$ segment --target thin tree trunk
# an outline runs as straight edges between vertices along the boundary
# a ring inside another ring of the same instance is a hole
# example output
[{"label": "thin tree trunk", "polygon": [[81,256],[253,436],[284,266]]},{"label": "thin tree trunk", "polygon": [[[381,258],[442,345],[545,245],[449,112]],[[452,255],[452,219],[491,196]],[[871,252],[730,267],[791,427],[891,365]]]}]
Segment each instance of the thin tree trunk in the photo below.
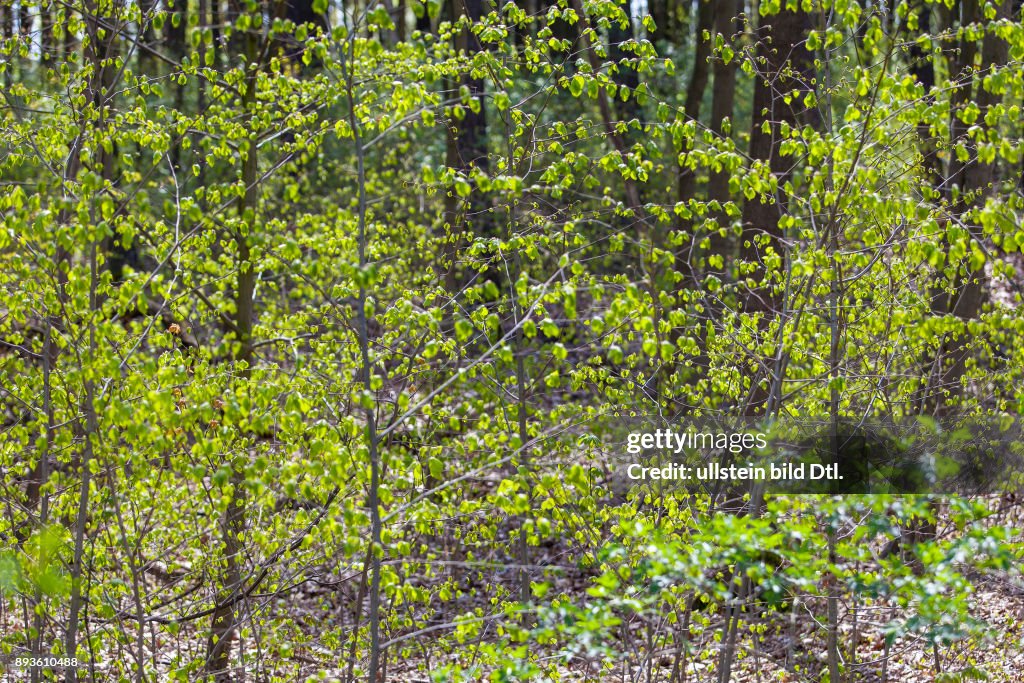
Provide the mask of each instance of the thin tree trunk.
[{"label": "thin tree trunk", "polygon": [[[833,573],[826,577],[825,586],[827,593],[827,640],[826,649],[830,683],[844,683],[840,668],[839,643],[839,599],[837,594],[838,582]],[[828,535],[828,551],[829,567],[833,572],[837,560],[835,531],[829,528]],[[833,434],[833,448],[836,444],[836,436]]]},{"label": "thin tree trunk", "polygon": [[[700,121],[703,101],[708,84],[714,37],[711,33],[722,10],[718,3],[711,0],[698,0],[696,43],[691,74],[687,87],[684,106],[686,118]],[[685,242],[675,255],[676,271],[683,274],[675,286],[680,301],[685,301],[685,290],[701,290],[700,245],[702,238],[694,228],[694,220],[681,217],[676,229],[689,233]],[[678,173],[676,190],[678,203],[685,204],[696,197],[696,172],[688,163],[690,153],[686,146],[691,142],[684,142],[684,147],[677,152]],[[693,378],[697,377],[681,363],[673,363],[670,374],[680,379],[688,375]],[[682,325],[674,329],[672,341],[678,346],[679,342],[688,332]],[[704,348],[705,329],[700,329],[701,348]],[[702,356],[695,365],[700,368],[706,359]],[[658,393],[660,402],[662,388],[659,382]],[[663,248],[663,239],[657,241],[659,248]],[[656,295],[653,301],[659,301]],[[705,31],[709,35],[704,38]]]},{"label": "thin tree trunk", "polygon": [[[91,482],[91,465],[94,455],[94,440],[99,432],[95,407],[95,382],[90,378],[85,380],[82,410],[85,420],[83,439],[83,455],[80,462],[81,472],[79,480],[80,489],[77,515],[74,530],[74,557],[71,572],[71,593],[69,599],[69,616],[65,639],[65,652],[67,657],[77,657],[77,640],[79,620],[83,603],[81,596],[81,587],[83,572],[85,528],[87,524]],[[90,313],[94,314],[97,309],[98,261],[98,246],[95,242],[91,245],[88,260],[90,271]],[[95,353],[96,345],[95,324],[90,315],[89,343],[87,359],[91,359]],[[77,682],[77,667],[66,667],[65,672],[65,683]]]},{"label": "thin tree trunk", "polygon": [[731,683],[732,666],[737,650],[738,634],[743,615],[744,605],[748,599],[752,588],[750,579],[744,576],[741,580],[740,590],[726,610],[722,641],[725,645],[720,651],[718,667],[718,683]]},{"label": "thin tree trunk", "polygon": [[[840,313],[843,307],[843,283],[844,275],[840,258],[840,224],[834,213],[827,227],[829,240],[828,251],[832,268],[829,302],[830,353],[829,372],[830,397],[829,402],[831,464],[837,464],[840,460],[840,444],[839,437],[842,366],[845,355],[842,324]],[[838,582],[835,572],[837,560],[835,528],[830,524],[827,532],[829,573],[826,577],[827,605],[827,659],[831,683],[843,683],[839,662],[839,611]],[[830,190],[834,188],[833,161],[830,157],[828,168],[827,186]],[[832,127],[831,103],[829,98],[826,117],[829,133]],[[831,98],[831,75],[827,70],[826,83],[829,93],[826,97]],[[819,28],[824,29],[827,18],[820,14]],[[831,69],[826,51],[825,70]]]},{"label": "thin tree trunk", "polygon": [[[205,30],[211,21],[209,9],[210,0],[198,0],[197,10],[199,19],[198,28],[203,38],[199,44],[198,51],[200,64],[205,67],[209,59],[208,55],[216,59],[216,40],[209,45],[205,38]],[[200,116],[204,115],[206,108],[206,77],[200,76],[197,80],[197,96],[196,111]],[[198,186],[205,186],[206,162],[205,158],[200,158],[196,161],[199,167]],[[199,148],[198,134],[197,139],[193,141],[193,147]]]},{"label": "thin tree trunk", "polygon": [[[44,443],[37,468],[37,480],[36,495],[39,505],[39,526],[44,529],[49,522],[49,494],[44,488],[50,477],[49,462],[55,427],[54,412],[52,400],[52,366],[56,357],[52,338],[53,328],[53,317],[47,313],[44,323],[45,327],[42,353],[43,379],[43,409],[46,420],[46,427]],[[34,595],[35,607],[34,627],[35,635],[30,644],[33,657],[38,658],[43,656],[43,634],[45,616],[42,589],[37,587]],[[41,669],[33,666],[31,677],[32,683],[40,681]],[[29,509],[35,507],[36,502],[29,500]]]},{"label": "thin tree trunk", "polygon": [[[382,542],[382,522],[380,511],[381,466],[379,450],[379,439],[376,422],[376,406],[374,402],[365,404],[366,440],[370,462],[370,485],[368,494],[371,522],[370,555],[371,568],[369,617],[370,637],[370,658],[367,679],[368,683],[385,683],[386,673],[381,667],[382,658],[381,643],[381,569],[384,550]],[[348,57],[342,68],[348,101],[348,115],[356,150],[357,166],[358,206],[357,248],[360,269],[366,268],[368,239],[366,222],[368,205],[366,191],[365,150],[357,117],[354,78],[352,67],[354,45],[350,37]],[[373,366],[369,356],[369,323],[367,313],[367,290],[365,282],[360,282],[357,319],[361,363],[360,378],[365,393],[370,396],[374,394],[372,383]]]},{"label": "thin tree trunk", "polygon": [[209,4],[211,33],[214,53],[214,66],[220,65],[221,54],[225,48],[223,34],[223,26],[225,19],[225,15],[222,8],[222,4],[223,0],[207,0]]},{"label": "thin tree trunk", "polygon": [[[236,613],[240,610],[242,537],[246,523],[246,502],[243,469],[233,466],[229,482],[233,491],[221,524],[221,538],[224,549],[224,565],[207,647],[206,668],[219,681],[231,681],[229,670],[231,646],[237,627]],[[235,236],[237,255],[237,276],[235,290],[235,314],[232,324],[237,343],[234,359],[240,381],[248,387],[251,380],[254,351],[252,335],[255,313],[254,291],[256,278],[248,234],[240,231]],[[245,190],[238,207],[240,215],[254,230],[259,198],[258,149],[256,140],[250,137],[243,152],[241,176]],[[250,66],[245,82],[243,109],[249,116],[254,116],[260,65],[255,63],[260,53],[256,35],[250,31],[245,37],[247,62]]]},{"label": "thin tree trunk", "polygon": [[[910,31],[905,19],[901,24],[901,39],[909,44],[908,52],[910,73],[924,89],[926,98],[930,103],[933,99],[930,93],[935,84],[935,65],[934,58],[923,50],[916,41],[917,35],[930,35],[932,7],[921,0],[910,6],[918,11],[917,31]],[[930,126],[926,123],[921,123],[917,126],[919,139],[923,149],[923,166],[931,187],[939,192],[942,185],[942,176],[941,162],[938,155],[938,142],[930,131]],[[943,8],[943,12],[949,13],[947,9]]]},{"label": "thin tree trunk", "polygon": [[22,36],[29,36],[33,28],[33,18],[31,12],[31,6],[28,2],[22,1],[19,5],[18,22],[19,20],[19,31]]},{"label": "thin tree trunk", "polygon": [[[327,32],[327,23],[325,15],[315,12],[312,0],[284,0],[283,7],[285,17],[293,22],[297,28],[304,25],[310,27],[309,35],[315,35],[317,29],[325,33]],[[297,60],[300,69],[304,71],[321,66],[321,61],[311,52],[307,58],[303,55],[306,46],[301,44],[293,37],[289,37],[282,41],[282,50],[289,58]],[[282,5],[274,4],[280,11]],[[302,59],[310,60],[308,66]]]},{"label": "thin tree trunk", "polygon": [[429,14],[428,4],[421,4],[421,14],[416,16],[415,27],[416,30],[424,34],[432,33],[434,23]]},{"label": "thin tree trunk", "polygon": [[[529,440],[528,419],[527,385],[529,381],[525,365],[525,357],[528,352],[521,325],[516,332],[516,362],[518,437],[524,448],[521,463],[527,477],[531,476],[531,461],[529,452],[525,447]],[[527,568],[530,563],[529,545],[527,537],[526,518],[520,520],[519,533],[520,591],[520,601],[524,607],[529,603],[531,598],[530,575]],[[515,282],[510,282],[509,287],[512,297],[514,313],[517,323],[525,313],[516,290]],[[516,207],[514,201],[509,207],[509,238],[514,233]],[[525,483],[526,493],[532,510],[532,484],[528,479]],[[522,273],[521,258],[517,255],[517,272]],[[509,147],[511,148],[511,137],[509,137]]]},{"label": "thin tree trunk", "polygon": [[[68,657],[77,657],[79,621],[83,605],[81,594],[83,572],[85,529],[87,525],[91,483],[91,465],[94,455],[95,440],[100,432],[95,407],[95,381],[88,373],[84,382],[81,411],[84,418],[83,441],[78,508],[74,530],[74,553],[71,574],[71,589],[68,624],[65,634],[65,652]],[[105,136],[107,109],[110,103],[113,75],[111,69],[104,67],[104,62],[113,57],[112,52],[117,41],[116,31],[109,31],[101,42],[98,23],[100,8],[94,3],[88,3],[87,29],[91,37],[84,58],[94,67],[88,90],[98,116],[88,129],[99,140]],[[96,351],[95,313],[98,309],[99,261],[99,243],[95,241],[89,247],[87,261],[90,273],[88,349],[84,359],[91,361]],[[103,179],[109,182],[114,170],[109,155],[98,145],[101,150],[99,162]],[[65,683],[74,683],[77,679],[77,667],[68,667],[65,671]]]}]

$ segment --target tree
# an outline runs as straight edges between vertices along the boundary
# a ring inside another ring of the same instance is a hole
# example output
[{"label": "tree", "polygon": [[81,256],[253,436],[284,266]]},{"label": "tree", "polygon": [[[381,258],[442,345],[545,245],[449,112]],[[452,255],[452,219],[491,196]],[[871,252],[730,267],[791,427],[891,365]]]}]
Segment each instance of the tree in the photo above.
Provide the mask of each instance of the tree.
[{"label": "tree", "polygon": [[[797,124],[814,122],[817,107],[806,98],[816,90],[813,81],[813,56],[805,44],[812,25],[808,12],[788,9],[788,5],[776,14],[763,16],[757,31],[756,58],[752,61],[755,74],[750,134],[749,157],[762,165],[770,190],[744,203],[740,256],[753,267],[748,276],[753,285],[744,297],[744,309],[751,313],[773,314],[780,311],[779,283],[773,280],[766,263],[783,257],[784,249],[780,220],[786,213],[789,200],[786,187],[792,175],[792,161],[783,155],[783,141]],[[746,402],[746,410],[754,413],[764,410],[770,392],[765,391],[764,382],[758,379],[751,382],[751,393]]]}]

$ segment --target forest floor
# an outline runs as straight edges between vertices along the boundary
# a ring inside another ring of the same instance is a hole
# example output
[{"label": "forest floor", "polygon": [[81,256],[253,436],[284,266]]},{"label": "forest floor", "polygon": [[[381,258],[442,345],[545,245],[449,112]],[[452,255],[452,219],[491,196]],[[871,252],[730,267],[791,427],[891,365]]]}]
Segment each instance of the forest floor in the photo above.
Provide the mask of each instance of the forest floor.
[{"label": "forest floor", "polygon": [[[974,588],[968,598],[970,617],[988,625],[985,636],[963,640],[936,651],[920,637],[899,638],[886,647],[885,627],[898,615],[890,605],[858,605],[856,624],[846,603],[840,609],[839,643],[847,657],[856,632],[856,657],[845,665],[848,683],[956,683],[980,679],[998,683],[1024,683],[1024,590],[1017,579],[1003,573],[967,573]],[[353,604],[358,582],[350,571],[337,575],[339,568],[310,567],[315,579],[266,606],[274,613],[271,623],[281,624],[311,646],[288,652],[261,650],[250,640],[242,646],[249,666],[246,681],[263,681],[273,671],[274,680],[348,680],[347,646],[327,648],[319,637],[330,629],[351,633],[351,611],[342,607]],[[685,655],[685,676],[681,672],[680,653],[670,650],[647,653],[637,649],[647,624],[639,620],[630,624],[635,634],[622,649],[622,657],[588,661],[563,656],[560,646],[528,646],[549,674],[548,680],[578,683],[717,683],[723,614],[703,611],[693,614],[690,651]],[[745,616],[738,636],[732,683],[821,683],[827,681],[826,636],[821,599],[799,600],[788,610]],[[433,683],[439,667],[452,663],[467,665],[476,647],[454,643],[444,625],[416,635],[410,658],[400,659],[395,651],[387,660],[387,680],[397,683]],[[145,659],[156,664],[165,681],[173,662],[197,661],[205,650],[204,620],[188,623],[177,638],[154,637],[145,643]],[[488,608],[490,596],[511,590],[516,572],[505,566],[481,577],[474,572],[463,572],[463,596],[452,606],[459,613]],[[9,601],[0,612],[0,637],[19,646],[11,656],[17,656],[26,631],[23,612]],[[552,590],[584,601],[593,576],[571,571],[561,572]],[[536,559],[540,565],[565,567],[568,549],[557,545],[543,549]],[[130,643],[126,652],[101,654],[103,660],[131,664],[134,656]],[[0,656],[0,680],[20,681],[24,671],[3,671],[4,657]],[[484,665],[471,681],[491,681],[491,671]],[[161,582],[147,574],[151,593],[158,593]],[[1004,517],[999,521],[1021,528],[1020,519]],[[464,656],[457,663],[450,658],[453,650]],[[385,639],[402,637],[404,633],[385,633]],[[482,636],[485,643],[494,632],[485,630]],[[414,620],[420,628],[431,625]]]},{"label": "forest floor", "polygon": [[[839,641],[847,657],[856,627],[858,632],[855,662],[844,662],[848,683],[951,683],[984,679],[993,683],[1024,683],[1024,590],[1006,575],[973,576],[974,590],[969,599],[971,617],[988,625],[985,636],[963,640],[936,651],[920,637],[898,637],[886,648],[885,625],[896,616],[891,606],[858,607],[859,622],[855,625],[844,605],[840,615]],[[731,679],[732,683],[821,683],[827,681],[826,630],[818,615],[824,614],[824,605],[807,604],[792,611],[773,613],[746,624],[738,640],[737,655]],[[676,667],[677,652],[656,652],[649,659],[634,650],[622,662],[572,659],[550,667],[550,679],[580,683],[677,683],[709,683],[718,681],[718,657],[723,618],[715,614],[693,637],[692,649],[686,657],[686,674],[681,676]],[[400,683],[431,683],[430,671],[447,662],[442,654],[425,661],[418,658],[388,664],[388,679]],[[558,661],[558,653],[554,650],[541,660]],[[482,676],[481,683],[492,679]]]},{"label": "forest floor", "polygon": [[[884,608],[876,618],[860,621],[856,662],[847,663],[848,683],[950,683],[983,679],[995,683],[1024,683],[1024,591],[1003,577],[981,578],[971,599],[972,617],[986,622],[991,630],[988,638],[961,641],[938,652],[941,675],[936,670],[936,652],[920,638],[897,638],[886,651],[884,629],[891,608]],[[733,668],[732,683],[820,683],[828,680],[824,627],[808,610],[798,615],[779,613],[761,622],[764,628],[756,648],[749,632],[738,644],[739,657]],[[722,624],[713,622],[689,655],[685,675],[672,678],[676,658],[673,652],[655,653],[649,675],[646,666],[626,668],[615,664],[571,661],[552,669],[563,680],[578,683],[718,682],[718,644],[712,635],[719,631]],[[416,659],[390,664],[388,678],[398,683],[431,683],[428,666]],[[853,624],[846,620],[840,626],[840,641],[849,644],[853,635]],[[430,666],[445,662],[442,657]]]}]

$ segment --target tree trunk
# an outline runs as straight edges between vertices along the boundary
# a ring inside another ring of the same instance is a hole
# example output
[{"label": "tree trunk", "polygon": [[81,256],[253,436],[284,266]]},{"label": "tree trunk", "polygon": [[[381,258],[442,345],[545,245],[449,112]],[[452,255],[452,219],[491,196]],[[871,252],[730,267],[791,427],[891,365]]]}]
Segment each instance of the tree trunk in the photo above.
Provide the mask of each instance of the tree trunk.
[{"label": "tree trunk", "polygon": [[[713,61],[713,85],[710,126],[717,139],[726,139],[731,137],[735,100],[737,60],[736,55],[727,63],[721,55]],[[731,49],[735,42],[735,37],[743,30],[738,17],[738,0],[717,0],[715,6],[714,34],[723,36],[724,44]],[[722,269],[715,268],[705,259],[705,269],[722,271],[726,270],[734,255],[735,239],[731,234],[724,236],[717,231],[710,235],[709,254],[722,256]],[[730,200],[729,185],[730,172],[726,169],[717,170],[713,168],[709,170],[708,199],[723,204]],[[713,214],[720,226],[725,226],[728,217],[723,209]]]},{"label": "tree trunk", "polygon": [[[467,177],[475,167],[486,174],[489,170],[484,80],[463,73],[455,83],[454,91],[469,90],[470,102],[463,103],[461,120],[453,117],[447,128],[446,165]],[[462,241],[459,236],[465,231],[475,235],[490,236],[494,234],[494,225],[487,197],[474,185],[468,197],[460,198],[453,192],[446,198],[445,217],[450,233],[446,257],[447,283],[453,292],[457,290],[460,277],[457,260]],[[484,6],[483,0],[451,0],[450,10],[454,21],[463,15],[475,22],[483,16]],[[469,31],[461,31],[455,37],[455,49],[468,55],[482,48],[475,36]]]},{"label": "tree trunk", "polygon": [[654,42],[661,39],[671,39],[671,35],[668,31],[669,27],[668,10],[668,0],[648,0],[647,4],[648,12],[655,24],[656,28],[654,34],[648,36],[648,39]]},{"label": "tree trunk", "polygon": [[224,48],[224,41],[222,27],[225,17],[222,7],[222,0],[208,0],[209,6],[209,15],[212,37],[212,49],[214,53],[214,66],[219,65],[222,52]]},{"label": "tree trunk", "polygon": [[[779,250],[782,236],[777,223],[786,210],[787,202],[783,186],[790,177],[789,160],[781,158],[780,124],[796,125],[803,117],[802,97],[795,97],[789,105],[782,98],[793,90],[807,91],[807,75],[814,58],[804,47],[804,41],[811,26],[811,19],[808,13],[783,10],[776,15],[764,18],[759,34],[749,151],[750,159],[765,162],[779,184],[772,203],[755,199],[745,203],[743,213],[743,241],[740,253],[745,259],[757,264],[754,277],[758,281],[764,276],[763,255],[767,249]],[[749,311],[773,311],[778,303],[770,283],[766,283],[748,297],[745,308]],[[767,242],[759,247],[757,239],[767,235]]]},{"label": "tree trunk", "polygon": [[[921,0],[912,5],[910,9],[918,11],[917,28],[914,32],[910,30],[905,19],[901,24],[901,39],[909,45],[908,52],[909,72],[924,89],[927,101],[933,100],[930,93],[935,84],[935,64],[933,58],[924,52],[916,41],[916,36],[930,34],[932,7]],[[943,184],[941,180],[942,171],[938,151],[938,141],[931,135],[928,123],[920,123],[917,128],[923,151],[923,166],[931,187],[939,190]],[[943,7],[943,11],[948,11]]]},{"label": "tree trunk", "polygon": [[[206,669],[219,682],[232,680],[229,671],[231,645],[237,626],[236,612],[243,598],[241,573],[242,555],[242,538],[246,523],[246,509],[243,468],[232,466],[230,481],[233,492],[221,523],[224,564],[207,647]],[[232,329],[238,342],[234,357],[239,379],[245,386],[250,383],[254,356],[252,333],[255,317],[254,298],[256,275],[251,257],[250,236],[241,231],[234,235],[237,252],[237,278],[235,286],[235,312]],[[237,208],[241,217],[255,229],[259,195],[258,148],[254,132],[242,154],[241,177],[245,190]],[[256,34],[250,31],[245,36],[248,69],[243,100],[244,111],[255,119],[256,93],[260,65],[255,63],[261,51]]]},{"label": "tree trunk", "polygon": [[22,36],[27,36],[31,33],[33,24],[33,18],[31,12],[31,6],[25,1],[19,3],[19,31]]},{"label": "tree trunk", "polygon": [[58,55],[58,47],[55,34],[55,26],[57,19],[57,7],[53,1],[39,4],[38,10],[40,21],[40,47],[42,60],[55,59]]},{"label": "tree trunk", "polygon": [[[65,635],[65,653],[67,657],[77,657],[79,619],[82,611],[89,603],[81,595],[85,549],[85,532],[89,517],[91,477],[91,462],[94,457],[94,442],[100,437],[95,402],[95,380],[86,374],[80,412],[83,417],[81,431],[83,448],[80,466],[78,510],[74,527],[74,543],[68,623]],[[93,1],[87,4],[89,16],[87,27],[90,39],[83,58],[93,69],[89,86],[89,93],[96,116],[88,130],[97,143],[107,138],[106,124],[113,88],[114,70],[107,65],[115,58],[119,38],[115,32],[107,31],[101,40],[99,18],[103,16],[101,8]],[[94,316],[99,307],[99,244],[94,240],[88,247],[87,262],[89,269],[89,305],[90,315],[87,358],[93,358],[97,343]],[[97,160],[103,179],[108,182],[112,179],[114,167],[112,156],[101,144],[96,144],[100,152]],[[65,683],[76,683],[78,671],[76,667],[67,667],[64,677]]]},{"label": "tree trunk", "polygon": [[5,40],[11,38],[14,33],[14,6],[12,0],[6,0],[0,4],[0,38]]},{"label": "tree trunk", "polygon": [[[709,0],[698,0],[699,5],[697,31],[697,40],[691,77],[687,87],[685,106],[686,117],[693,120],[699,120],[703,101],[709,78],[709,61],[714,38],[710,36],[715,18],[715,5]],[[679,150],[680,165],[677,189],[677,201],[686,202],[694,198],[696,183],[696,172],[684,163],[687,155],[685,150]],[[705,30],[710,35],[707,41],[703,36]]]},{"label": "tree trunk", "polygon": [[395,20],[396,28],[396,35],[399,42],[405,42],[407,39],[407,32],[408,0],[398,0]]},{"label": "tree trunk", "polygon": [[[784,124],[795,126],[802,122],[813,123],[818,121],[817,110],[805,109],[802,94],[809,90],[814,56],[805,49],[805,39],[812,26],[811,17],[807,12],[782,10],[773,16],[763,17],[759,27],[749,151],[750,160],[765,163],[779,188],[770,196],[756,197],[745,203],[742,216],[743,228],[740,250],[741,259],[754,267],[748,276],[753,282],[744,298],[743,305],[746,312],[764,314],[759,324],[764,328],[771,316],[780,313],[781,298],[767,270],[765,257],[769,251],[782,253],[782,233],[777,223],[787,210],[788,200],[783,187],[791,176],[790,167],[792,160],[781,156],[781,129]],[[754,415],[763,412],[769,397],[769,392],[755,375],[744,408],[744,413]],[[787,105],[784,98],[794,91],[798,92]]]},{"label": "tree trunk", "polygon": [[[467,87],[472,95],[480,104],[479,110],[475,112],[465,107],[465,117],[460,121],[453,122],[456,129],[450,133],[454,136],[458,168],[464,171],[474,166],[486,172],[489,168],[487,137],[487,123],[484,102],[485,86],[484,79],[465,74],[461,77],[459,85]],[[454,19],[464,15],[474,22],[479,21],[484,14],[484,0],[452,0],[452,10]],[[474,34],[468,31],[462,31],[455,37],[456,49],[469,54],[482,48]]]},{"label": "tree trunk", "polygon": [[[973,242],[985,240],[982,229],[970,216],[971,212],[981,206],[992,193],[997,180],[995,163],[987,163],[980,160],[976,143],[968,136],[967,125],[957,117],[956,111],[973,101],[980,111],[976,125],[987,127],[985,120],[987,112],[1002,100],[1002,92],[991,92],[983,86],[983,78],[991,69],[1004,65],[1008,58],[1008,45],[1003,39],[990,32],[983,37],[981,49],[981,75],[975,77],[974,66],[977,47],[975,42],[965,37],[961,42],[957,77],[962,83],[954,95],[951,116],[951,134],[953,142],[962,141],[970,153],[966,161],[959,161],[954,155],[950,163],[949,176],[944,184],[954,194],[950,197],[956,222],[967,229]],[[927,413],[943,414],[951,409],[962,392],[961,381],[966,372],[970,354],[962,333],[957,339],[945,338],[937,352],[937,357],[927,364],[929,368],[935,368],[935,375],[929,377],[922,394],[921,409]],[[932,314],[938,316],[951,314],[965,325],[967,321],[978,317],[987,298],[988,280],[983,264],[977,268],[967,264],[965,273],[957,276],[950,295],[944,288],[932,298]],[[961,5],[961,26],[984,21],[980,0],[964,0]],[[1011,0],[996,3],[997,19],[1009,18],[1011,10]],[[978,88],[973,88],[977,77]]]},{"label": "tree trunk", "polygon": [[[621,97],[614,98],[616,112],[619,119],[623,121],[628,121],[640,118],[640,109],[634,94],[639,84],[639,77],[629,60],[636,55],[630,50],[624,49],[624,46],[635,38],[630,3],[626,2],[621,8],[625,14],[625,24],[613,18],[608,29],[609,58],[616,66],[616,70],[612,75],[613,80],[619,88],[627,88],[629,92],[629,98],[623,102]],[[627,133],[627,138],[636,137],[631,133]]]},{"label": "tree trunk", "polygon": [[[274,10],[283,18],[292,21],[296,28],[307,25],[309,35],[316,35],[317,30],[327,33],[327,21],[325,15],[315,12],[312,0],[285,0],[273,3]],[[323,62],[312,53],[305,57],[305,45],[301,43],[292,35],[279,35],[275,41],[274,49],[295,62],[300,72],[318,68]]]},{"label": "tree trunk", "polygon": [[[727,64],[721,56],[713,61],[713,85],[710,126],[717,138],[730,138],[736,87],[736,75],[738,60],[735,55]],[[738,17],[738,0],[715,0],[714,33],[722,36],[726,46],[733,47],[736,36],[743,30]],[[710,173],[708,193],[709,199],[724,202],[729,199],[728,181],[730,173],[726,170],[716,171],[712,169]]]}]

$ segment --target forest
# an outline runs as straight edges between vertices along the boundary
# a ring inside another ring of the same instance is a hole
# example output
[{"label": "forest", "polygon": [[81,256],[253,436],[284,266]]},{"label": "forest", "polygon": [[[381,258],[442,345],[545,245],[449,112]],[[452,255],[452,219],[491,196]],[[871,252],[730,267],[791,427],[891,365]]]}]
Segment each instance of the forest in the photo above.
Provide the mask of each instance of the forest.
[{"label": "forest", "polygon": [[1024,681],[1024,597],[1021,478],[1024,467],[1024,6],[1015,0],[0,0],[0,681],[248,682],[937,683]]}]

